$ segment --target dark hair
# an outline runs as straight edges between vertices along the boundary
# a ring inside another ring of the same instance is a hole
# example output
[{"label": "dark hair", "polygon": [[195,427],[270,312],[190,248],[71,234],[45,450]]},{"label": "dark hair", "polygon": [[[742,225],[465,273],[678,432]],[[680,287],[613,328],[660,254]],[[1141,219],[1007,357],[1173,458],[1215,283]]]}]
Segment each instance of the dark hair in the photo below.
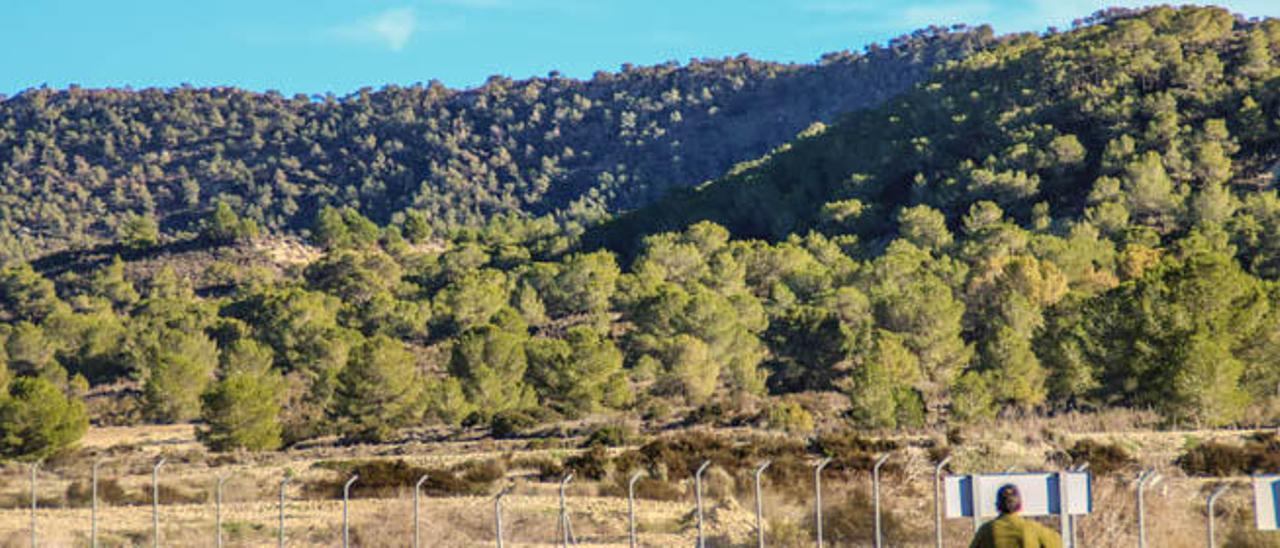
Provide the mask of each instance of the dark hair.
[{"label": "dark hair", "polygon": [[1008,514],[1017,512],[1021,509],[1022,503],[1020,493],[1016,486],[1008,484],[1003,486],[998,490],[996,504],[997,510],[1002,514]]}]

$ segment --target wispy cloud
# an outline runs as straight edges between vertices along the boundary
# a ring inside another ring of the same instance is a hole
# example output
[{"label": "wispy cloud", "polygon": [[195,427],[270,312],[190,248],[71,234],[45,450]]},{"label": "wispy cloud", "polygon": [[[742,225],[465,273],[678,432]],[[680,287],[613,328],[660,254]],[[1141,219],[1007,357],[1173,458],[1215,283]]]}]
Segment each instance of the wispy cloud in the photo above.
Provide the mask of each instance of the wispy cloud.
[{"label": "wispy cloud", "polygon": [[602,2],[598,0],[425,0],[425,5],[431,7],[448,8],[469,12],[499,11],[535,13],[540,12],[551,12],[570,15],[580,15],[588,13],[606,12],[610,11],[608,2]]},{"label": "wispy cloud", "polygon": [[490,9],[511,7],[513,5],[512,0],[430,0],[432,4],[453,6],[465,8],[478,9]]},{"label": "wispy cloud", "polygon": [[392,51],[400,51],[406,46],[418,27],[415,12],[411,7],[389,9],[350,23],[331,27],[326,34],[335,38],[348,41],[380,45]]},{"label": "wispy cloud", "polygon": [[858,2],[844,2],[836,0],[826,1],[808,3],[801,6],[803,11],[816,14],[829,15],[855,15],[878,14],[883,12],[883,9],[874,5]]}]

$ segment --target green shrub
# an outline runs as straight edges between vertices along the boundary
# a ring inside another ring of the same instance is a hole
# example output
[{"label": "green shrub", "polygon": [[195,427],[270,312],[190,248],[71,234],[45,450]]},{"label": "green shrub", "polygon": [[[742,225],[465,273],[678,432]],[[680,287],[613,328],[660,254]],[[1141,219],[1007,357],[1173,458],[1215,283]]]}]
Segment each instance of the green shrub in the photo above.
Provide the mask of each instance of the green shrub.
[{"label": "green shrub", "polygon": [[492,436],[497,439],[508,439],[520,437],[538,425],[539,421],[531,414],[524,411],[514,410],[507,410],[495,414],[490,422],[490,431]]},{"label": "green shrub", "polygon": [[599,445],[606,447],[619,447],[631,444],[635,437],[635,432],[627,423],[618,422],[599,426],[590,433],[583,444],[584,447],[591,447]]},{"label": "green shrub", "polygon": [[809,432],[814,429],[814,419],[810,413],[797,403],[793,402],[782,402],[769,407],[767,420],[769,429],[784,431],[788,433],[800,433]]}]

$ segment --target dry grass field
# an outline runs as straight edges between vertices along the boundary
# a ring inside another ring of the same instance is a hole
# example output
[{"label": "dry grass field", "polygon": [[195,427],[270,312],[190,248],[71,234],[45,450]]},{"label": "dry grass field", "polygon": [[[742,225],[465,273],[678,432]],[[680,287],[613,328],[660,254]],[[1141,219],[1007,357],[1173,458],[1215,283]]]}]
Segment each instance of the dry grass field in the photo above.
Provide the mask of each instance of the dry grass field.
[{"label": "dry grass field", "polygon": [[[99,537],[103,546],[146,546],[152,543],[151,466],[161,454],[168,460],[161,470],[161,543],[166,546],[214,546],[213,492],[217,477],[224,474],[223,537],[227,546],[267,546],[276,544],[279,482],[286,473],[292,477],[285,507],[286,533],[289,546],[340,546],[342,502],[329,487],[346,477],[327,464],[352,459],[402,460],[418,466],[444,466],[498,458],[510,464],[495,488],[508,485],[514,490],[504,501],[507,546],[554,546],[557,540],[557,484],[521,463],[563,459],[579,452],[569,442],[558,448],[530,449],[530,442],[477,440],[356,447],[318,446],[269,455],[209,455],[196,442],[190,425],[148,427],[91,429],[77,453],[42,464],[37,477],[37,522],[40,546],[88,546],[90,518],[86,493],[92,460],[101,459],[100,477],[104,501],[99,512]],[[1213,481],[1185,477],[1171,462],[1187,444],[1211,438],[1238,439],[1244,432],[1159,432],[1130,429],[1099,418],[1011,421],[965,432],[953,449],[953,472],[1053,469],[1055,449],[1073,439],[1092,438],[1125,446],[1142,461],[1136,467],[1157,467],[1167,478],[1148,493],[1149,545],[1169,548],[1203,546],[1205,531],[1204,499]],[[932,464],[927,449],[911,446],[896,451],[882,487],[891,546],[932,546]],[[423,533],[426,546],[494,546],[493,499],[489,495],[424,497]],[[570,483],[569,506],[573,528],[581,546],[627,546],[627,500],[618,494],[615,480]],[[1134,468],[1094,479],[1094,513],[1079,520],[1081,546],[1100,547],[1135,545]],[[713,469],[707,473],[706,528],[710,546],[754,546],[754,500],[749,479]],[[350,507],[351,539],[358,546],[410,546],[412,538],[412,487],[353,497]],[[855,472],[824,480],[828,538],[831,546],[870,546],[870,517],[865,504],[870,483],[867,473]],[[637,505],[640,542],[646,546],[692,546],[696,538],[692,489],[685,485],[684,495],[671,500],[640,499]],[[811,546],[809,485],[784,485],[766,480],[764,502],[770,546]],[[0,546],[30,546],[29,474],[26,466],[11,464],[0,470]],[[1246,478],[1234,478],[1241,484],[1218,502],[1219,546],[1280,547],[1280,535],[1254,533]],[[968,520],[950,520],[945,529],[948,546],[965,546],[973,526]]]}]

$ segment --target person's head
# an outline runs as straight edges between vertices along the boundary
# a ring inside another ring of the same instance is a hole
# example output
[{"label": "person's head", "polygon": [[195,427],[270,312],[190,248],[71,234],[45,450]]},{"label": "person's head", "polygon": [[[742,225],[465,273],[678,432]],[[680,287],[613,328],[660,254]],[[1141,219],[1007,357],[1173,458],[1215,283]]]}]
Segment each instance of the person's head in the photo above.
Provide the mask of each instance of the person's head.
[{"label": "person's head", "polygon": [[1019,490],[1013,484],[1008,484],[999,488],[997,492],[996,503],[997,510],[1002,514],[1011,514],[1020,511],[1022,507],[1022,502]]}]

